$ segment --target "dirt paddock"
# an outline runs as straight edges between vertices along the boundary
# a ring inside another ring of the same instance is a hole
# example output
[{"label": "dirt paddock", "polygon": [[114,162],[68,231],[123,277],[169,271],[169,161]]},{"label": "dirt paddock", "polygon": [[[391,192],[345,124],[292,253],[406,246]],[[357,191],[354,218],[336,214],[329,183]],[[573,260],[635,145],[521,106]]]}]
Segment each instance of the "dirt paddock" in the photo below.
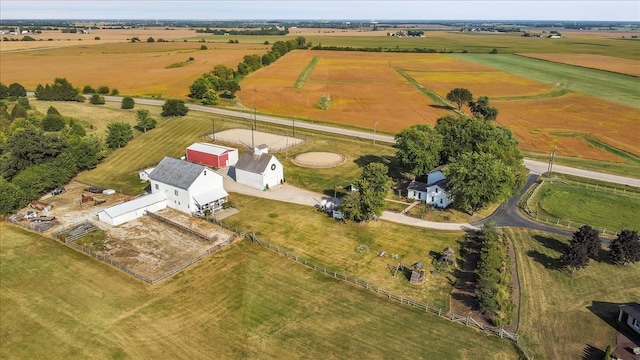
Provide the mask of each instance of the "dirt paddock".
[{"label": "dirt paddock", "polygon": [[216,132],[214,141],[221,141],[251,148],[252,138],[253,137],[253,144],[257,146],[265,143],[272,151],[281,151],[298,145],[304,143],[303,139],[281,134],[276,134],[257,131],[253,131],[253,135],[251,130],[247,129],[240,129],[237,128]]},{"label": "dirt paddock", "polygon": [[344,155],[330,152],[307,152],[300,154],[296,155],[293,161],[296,164],[302,166],[309,167],[328,168],[338,166],[342,164],[346,161],[346,157]]}]

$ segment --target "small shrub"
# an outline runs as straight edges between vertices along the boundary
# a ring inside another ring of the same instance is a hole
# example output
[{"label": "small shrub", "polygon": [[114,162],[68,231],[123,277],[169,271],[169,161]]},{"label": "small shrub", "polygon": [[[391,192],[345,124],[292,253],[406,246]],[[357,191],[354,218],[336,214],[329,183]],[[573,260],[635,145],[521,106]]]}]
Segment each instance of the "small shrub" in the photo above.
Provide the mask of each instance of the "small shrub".
[{"label": "small shrub", "polygon": [[93,39],[96,40],[100,40],[102,39],[98,36],[97,36]]},{"label": "small shrub", "polygon": [[133,109],[135,105],[135,102],[133,98],[129,96],[124,96],[121,103],[121,109]]},{"label": "small shrub", "polygon": [[111,94],[109,95],[114,96],[118,96],[119,94],[119,90],[117,88],[113,88],[111,91]]},{"label": "small shrub", "polygon": [[90,99],[90,103],[96,105],[101,105],[105,104],[105,100],[104,97],[98,94],[93,94],[91,98]]},{"label": "small shrub", "polygon": [[318,108],[322,109],[323,110],[328,110],[331,106],[331,99],[329,95],[325,93],[321,95],[318,104]]},{"label": "small shrub", "polygon": [[208,50],[207,46],[205,45],[201,45],[200,50]]},{"label": "small shrub", "polygon": [[110,90],[108,86],[101,86],[97,89],[97,93],[100,94],[105,95],[109,94]]},{"label": "small shrub", "polygon": [[24,107],[27,110],[31,109],[29,101],[26,97],[21,97],[17,99],[17,103]]},{"label": "small shrub", "polygon": [[96,92],[94,88],[91,88],[93,87],[89,85],[85,85],[83,88],[82,93],[85,94],[92,94]]}]

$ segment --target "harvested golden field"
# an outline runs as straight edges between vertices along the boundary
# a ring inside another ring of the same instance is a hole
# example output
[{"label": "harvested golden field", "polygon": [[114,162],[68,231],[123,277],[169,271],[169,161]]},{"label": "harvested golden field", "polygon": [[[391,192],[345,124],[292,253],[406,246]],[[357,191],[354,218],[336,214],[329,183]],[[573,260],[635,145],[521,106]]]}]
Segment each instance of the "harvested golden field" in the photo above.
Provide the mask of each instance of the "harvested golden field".
[{"label": "harvested golden field", "polygon": [[640,60],[635,60],[615,57],[595,54],[567,54],[545,53],[525,53],[519,55],[527,57],[578,66],[613,72],[640,77]]},{"label": "harvested golden field", "polygon": [[424,72],[408,71],[407,73],[422,85],[430,89],[439,95],[444,98],[451,89],[456,88],[468,88],[475,97],[481,96],[496,97],[523,96],[530,96],[543,94],[552,92],[555,88],[552,86],[523,77],[507,73],[499,70],[493,69],[489,70],[465,71],[428,71]]},{"label": "harvested golden field", "polygon": [[[251,44],[206,44],[209,50],[200,50],[201,43],[187,42],[142,42],[138,43],[113,43],[82,45],[71,47],[9,53],[0,52],[0,77],[4,83],[18,82],[30,90],[34,90],[37,84],[51,83],[57,77],[66,77],[74,86],[82,88],[85,84],[95,87],[103,85],[118,89],[121,94],[149,97],[183,97],[189,94],[189,87],[195,79],[218,64],[223,64],[235,68],[245,55],[255,53],[265,53],[267,46]],[[194,58],[193,62],[174,68],[166,68],[175,63],[187,62],[190,57]]]},{"label": "harvested golden field", "polygon": [[640,111],[633,108],[579,94],[573,93],[561,97],[545,99],[538,99],[503,101],[495,101],[494,105],[500,110],[497,122],[511,128],[523,149],[545,153],[549,152],[555,144],[559,146],[558,154],[565,156],[575,156],[610,161],[621,161],[613,155],[603,150],[597,149],[587,142],[576,137],[553,136],[552,133],[577,133],[586,135],[633,154],[640,156],[640,126],[638,122]]},{"label": "harvested golden field", "polygon": [[[42,49],[83,45],[90,45],[115,42],[128,42],[132,38],[137,37],[144,42],[151,36],[156,40],[160,38],[169,41],[181,40],[185,38],[196,36],[195,30],[180,28],[173,29],[147,28],[132,28],[130,29],[92,29],[90,34],[74,33],[62,33],[61,31],[43,30],[41,34],[28,34],[37,41],[4,41],[0,42],[0,52],[5,52]],[[25,35],[2,35],[10,39],[22,39]],[[101,38],[98,40],[94,39],[97,37]]]},{"label": "harvested golden field", "polygon": [[[447,113],[397,72],[395,68],[404,68],[403,60],[415,61],[421,56],[416,54],[389,54],[353,52],[311,51],[293,51],[269,66],[247,76],[241,84],[242,88],[238,95],[245,107],[254,108],[262,112],[289,116],[294,115],[300,117],[371,128],[377,123],[377,130],[396,132],[415,123],[434,123],[437,118]],[[294,86],[299,76],[315,56],[319,58],[317,63],[310,72],[309,78],[298,89]],[[317,107],[321,94],[328,94],[331,99],[331,107],[327,110],[322,110]]]}]

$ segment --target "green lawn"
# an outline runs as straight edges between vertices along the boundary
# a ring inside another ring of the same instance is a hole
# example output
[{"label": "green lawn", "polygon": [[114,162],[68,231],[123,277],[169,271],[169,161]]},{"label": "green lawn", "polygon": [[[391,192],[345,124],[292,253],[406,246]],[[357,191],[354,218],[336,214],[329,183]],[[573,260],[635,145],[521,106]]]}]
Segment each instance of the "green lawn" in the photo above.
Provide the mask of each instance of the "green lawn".
[{"label": "green lawn", "polygon": [[545,83],[598,98],[603,100],[610,101],[636,108],[640,108],[640,90],[637,77],[557,63],[509,54],[499,54],[495,55],[485,54],[449,54],[455,58],[490,66],[502,71],[529,78]]},{"label": "green lawn", "polygon": [[[427,272],[434,268],[431,263],[432,253],[439,253],[447,246],[453,247],[458,254],[463,233],[414,228],[381,221],[362,224],[340,222],[313,208],[235,194],[231,194],[230,199],[241,212],[222,221],[225,223],[244,232],[255,233],[260,239],[270,242],[319,265],[374,284],[384,289],[428,304],[433,307],[449,308],[449,296],[455,279],[451,271],[444,271],[434,275],[429,274],[424,284],[419,286],[410,285],[406,278],[399,274],[394,278],[389,267],[395,268],[399,261],[408,266],[419,261],[424,262]],[[354,249],[363,243],[369,248],[369,254],[359,254]],[[378,257],[377,253],[383,250],[387,253],[387,257]],[[399,259],[391,259],[391,254],[397,254]]]},{"label": "green lawn", "polygon": [[[558,270],[559,258],[569,239],[545,233],[527,230],[507,229],[506,233],[514,242],[516,248],[521,292],[519,332],[538,359],[582,359],[585,351],[591,346],[602,350],[602,356],[607,345],[614,346],[616,331],[610,324],[614,324],[618,313],[617,305],[638,300],[638,290],[640,286],[640,263],[625,268],[602,261],[590,260],[589,265],[573,276],[564,271]],[[600,254],[605,258],[605,247]]]},{"label": "green lawn", "polygon": [[640,213],[640,198],[636,196],[635,198],[626,196],[611,192],[605,192],[578,186],[556,183],[550,184],[546,182],[530,202],[533,211],[537,210],[540,217],[547,215],[564,220],[592,226],[600,229],[604,228],[613,231],[628,229],[640,231],[640,223],[637,218]]},{"label": "green lawn", "polygon": [[207,258],[180,274],[156,286],[148,286],[101,262],[68,248],[53,240],[5,224],[0,226],[3,236],[0,246],[0,357],[24,359],[49,358],[82,359],[90,358],[123,359],[215,359],[306,358],[343,359],[365,356],[374,359],[403,358],[446,359],[514,359],[518,356],[509,342],[404,306],[318,273],[245,240],[230,248]]}]

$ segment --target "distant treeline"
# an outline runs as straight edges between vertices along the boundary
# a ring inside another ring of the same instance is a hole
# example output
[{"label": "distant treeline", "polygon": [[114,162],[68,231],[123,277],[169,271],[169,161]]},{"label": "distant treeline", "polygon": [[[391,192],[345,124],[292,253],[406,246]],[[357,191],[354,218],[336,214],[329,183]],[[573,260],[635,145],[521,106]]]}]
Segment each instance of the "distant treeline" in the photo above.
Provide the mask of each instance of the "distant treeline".
[{"label": "distant treeline", "polygon": [[[384,52],[407,53],[453,53],[453,50],[447,49],[438,50],[431,48],[417,48],[409,49],[393,48],[371,47],[351,47],[327,46],[323,46],[320,44],[311,48],[313,50],[320,50],[343,51],[370,52]],[[468,51],[464,50],[461,52],[465,53]]]},{"label": "distant treeline", "polygon": [[241,30],[212,29],[208,27],[205,29],[197,29],[195,33],[204,33],[218,35],[285,35],[289,33],[287,29],[283,30],[279,30],[275,28],[247,29]]}]

